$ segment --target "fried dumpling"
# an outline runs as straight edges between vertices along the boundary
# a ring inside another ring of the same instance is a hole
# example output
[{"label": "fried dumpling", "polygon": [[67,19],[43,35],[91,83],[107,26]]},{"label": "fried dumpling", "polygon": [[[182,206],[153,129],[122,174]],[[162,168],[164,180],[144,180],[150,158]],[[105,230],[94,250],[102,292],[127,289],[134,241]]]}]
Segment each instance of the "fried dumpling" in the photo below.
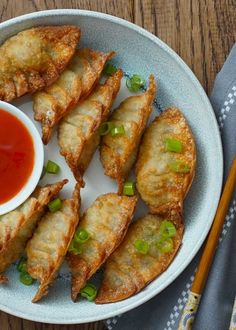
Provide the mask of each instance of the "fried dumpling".
[{"label": "fried dumpling", "polygon": [[32,238],[28,243],[26,248],[27,260],[27,271],[32,277],[40,282],[39,288],[32,302],[37,302],[45,295],[47,295],[49,286],[54,280],[63,261],[72,238],[79,219],[80,197],[80,187],[77,185],[74,190],[72,198],[63,200],[61,209],[55,212],[47,212],[40,221],[34,233]]},{"label": "fried dumpling", "polygon": [[[57,195],[67,181],[68,180],[63,180],[63,181],[48,185],[44,187],[37,187],[33,194],[21,205],[14,210],[4,215],[0,216],[0,273],[4,272],[8,266],[19,258],[24,251],[27,241],[32,236],[35,226],[42,216],[46,209],[46,205]],[[4,282],[4,276],[0,274],[0,282]]]},{"label": "fried dumpling", "polygon": [[137,293],[150,282],[167,269],[177,252],[181,244],[183,233],[183,227],[181,219],[175,219],[179,225],[175,226],[173,222],[155,215],[150,214],[134,222],[129,228],[124,240],[114,253],[107,260],[105,267],[104,277],[95,302],[99,304],[110,303],[125,299]]},{"label": "fried dumpling", "polygon": [[72,287],[71,292],[72,300],[76,302],[76,300],[81,288],[85,285],[87,280],[94,274],[105,261],[107,258],[122,241],[129,225],[132,219],[137,201],[137,197],[120,196],[114,193],[108,193],[97,198],[90,208],[87,209],[82,217],[76,232],[80,230],[85,230],[89,235],[89,239],[82,244],[82,252],[78,256],[69,252],[67,258],[72,276]]},{"label": "fried dumpling", "polygon": [[80,29],[75,26],[42,26],[23,31],[5,41],[0,48],[0,100],[9,101],[26,93],[32,93],[52,84],[59,76],[66,66],[75,52],[75,50],[80,38]]},{"label": "fried dumpling", "polygon": [[148,205],[152,213],[163,214],[168,213],[168,210],[176,210],[181,213],[182,209],[183,200],[191,185],[195,173],[196,157],[196,152],[194,138],[185,118],[179,110],[175,108],[169,108],[156,118],[150,126],[145,132],[143,138],[140,148],[136,166],[137,188],[142,198]]},{"label": "fried dumpling", "polygon": [[108,115],[113,102],[120,88],[121,79],[123,75],[122,70],[117,70],[117,72],[112,76],[108,78],[104,84],[99,84],[87,99],[81,102],[67,115],[63,119],[60,123],[58,129],[58,140],[60,148],[60,153],[64,156],[74,175],[77,181],[82,181],[82,177],[89,164],[92,157],[100,141],[100,137],[97,130],[101,123],[107,120]]},{"label": "fried dumpling", "polygon": [[116,126],[123,126],[125,132],[123,135],[113,136],[109,133],[102,138],[100,150],[100,157],[106,174],[112,178],[117,180],[119,187],[119,193],[122,193],[123,181],[128,175],[136,159],[140,140],[150,114],[152,110],[152,104],[156,90],[156,85],[154,75],[150,76],[149,86],[146,92],[140,95],[130,97],[124,100],[116,110],[112,114],[109,120]]},{"label": "fried dumpling", "polygon": [[53,128],[78,102],[80,100],[86,97],[90,92],[99,79],[105,64],[114,54],[114,52],[110,52],[106,53],[85,48],[77,50],[70,63],[60,77],[54,84],[40,92],[35,94],[33,99],[34,119],[42,123],[42,139],[45,145],[49,142]]}]

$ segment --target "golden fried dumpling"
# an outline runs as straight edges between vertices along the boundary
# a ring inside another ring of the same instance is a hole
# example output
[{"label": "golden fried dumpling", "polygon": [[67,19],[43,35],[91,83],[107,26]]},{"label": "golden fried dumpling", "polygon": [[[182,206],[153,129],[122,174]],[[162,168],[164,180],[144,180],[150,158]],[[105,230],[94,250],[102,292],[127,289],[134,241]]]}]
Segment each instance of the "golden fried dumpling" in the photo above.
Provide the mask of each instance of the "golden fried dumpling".
[{"label": "golden fried dumpling", "polygon": [[114,193],[109,193],[98,197],[91,207],[86,210],[79,224],[77,231],[84,230],[89,234],[89,239],[82,244],[82,252],[78,256],[69,252],[67,258],[72,276],[72,287],[71,292],[72,300],[76,302],[76,300],[81,288],[85,285],[87,280],[95,273],[108,257],[121,242],[124,237],[128,227],[132,219],[137,201],[137,197],[120,196]]},{"label": "golden fried dumpling", "polygon": [[142,198],[148,205],[152,213],[163,214],[168,213],[168,210],[176,210],[182,213],[182,208],[183,200],[189,189],[195,173],[196,157],[196,152],[194,138],[185,118],[179,110],[175,108],[169,108],[156,118],[150,126],[145,132],[143,138],[140,148],[136,166],[137,188]]},{"label": "golden fried dumpling", "polygon": [[66,199],[62,201],[61,209],[55,212],[47,212],[40,221],[34,233],[32,238],[28,243],[26,248],[27,258],[27,271],[32,277],[40,282],[39,288],[32,302],[37,302],[45,295],[47,295],[49,285],[53,282],[64,259],[79,220],[80,196],[80,188],[77,183],[71,199]]},{"label": "golden fried dumpling", "polygon": [[8,39],[0,48],[0,100],[9,101],[26,93],[32,93],[52,84],[59,76],[66,66],[75,52],[75,50],[80,38],[80,29],[75,26],[43,26],[26,30]]},{"label": "golden fried dumpling", "polygon": [[58,140],[60,148],[60,153],[64,156],[74,175],[77,181],[82,181],[82,176],[87,168],[94,153],[100,141],[100,137],[97,129],[107,118],[113,102],[120,88],[121,79],[123,75],[122,70],[117,70],[117,72],[112,76],[108,78],[104,84],[99,84],[87,99],[81,102],[67,115],[63,119],[60,123],[58,129]]},{"label": "golden fried dumpling", "polygon": [[154,76],[150,75],[149,86],[146,92],[140,95],[130,97],[124,100],[116,110],[112,114],[109,120],[116,126],[124,127],[125,132],[123,135],[113,136],[109,133],[102,138],[100,150],[100,157],[106,174],[112,178],[117,180],[119,187],[119,193],[122,193],[123,181],[128,175],[136,159],[140,140],[150,114],[152,110],[152,104],[156,90],[156,85]]},{"label": "golden fried dumpling", "polygon": [[114,55],[114,52],[110,52],[106,53],[85,48],[77,50],[75,54],[66,69],[55,83],[42,91],[35,94],[33,99],[34,119],[42,123],[42,139],[45,145],[49,142],[53,128],[66,114],[69,111],[78,103],[78,101],[84,98],[89,94],[99,78],[106,62],[108,60]]},{"label": "golden fried dumpling", "polygon": [[130,225],[124,240],[112,255],[108,259],[105,266],[105,271],[103,280],[95,302],[99,304],[110,303],[125,299],[137,293],[150,282],[167,269],[177,252],[181,244],[183,233],[183,227],[181,219],[176,219],[177,226],[171,221],[156,215],[149,214]]},{"label": "golden fried dumpling", "polygon": [[[0,216],[0,273],[4,272],[8,266],[19,258],[24,251],[27,241],[32,236],[35,226],[45,211],[47,205],[59,192],[67,181],[68,180],[63,180],[63,181],[41,187],[37,187],[33,194],[22,204],[14,210],[4,215]],[[0,282],[4,282],[4,277],[0,275]]]}]

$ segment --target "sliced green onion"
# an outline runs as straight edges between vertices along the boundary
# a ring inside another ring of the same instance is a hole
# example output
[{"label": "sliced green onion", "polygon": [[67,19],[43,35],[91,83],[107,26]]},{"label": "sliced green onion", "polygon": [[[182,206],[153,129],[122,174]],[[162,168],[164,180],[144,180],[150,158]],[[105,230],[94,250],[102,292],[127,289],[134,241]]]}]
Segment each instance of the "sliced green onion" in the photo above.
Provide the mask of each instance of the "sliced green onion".
[{"label": "sliced green onion", "polygon": [[50,173],[54,174],[58,173],[60,169],[59,165],[54,162],[50,160],[48,160],[46,168],[47,172]]},{"label": "sliced green onion", "polygon": [[72,243],[70,243],[68,251],[73,254],[76,255],[78,255],[82,253],[82,246],[78,244],[77,243],[73,238],[71,242]]},{"label": "sliced green onion", "polygon": [[87,300],[92,301],[96,298],[97,293],[97,289],[96,288],[93,284],[87,283],[80,291],[81,296],[86,298]]},{"label": "sliced green onion", "polygon": [[160,232],[162,237],[166,238],[170,237],[174,237],[176,234],[176,229],[174,225],[171,221],[166,220],[162,221],[162,222],[160,226]]},{"label": "sliced green onion", "polygon": [[25,257],[22,257],[19,261],[17,265],[17,270],[20,272],[26,273],[27,271],[27,264],[26,260],[27,261]]},{"label": "sliced green onion", "polygon": [[123,135],[125,134],[125,130],[123,125],[119,126],[116,126],[111,129],[111,135],[114,136],[118,136]]},{"label": "sliced green onion", "polygon": [[60,199],[61,198],[57,198],[48,203],[48,207],[51,212],[55,212],[61,209],[62,205],[62,203]]},{"label": "sliced green onion", "polygon": [[107,135],[115,126],[113,122],[104,122],[104,124],[103,122],[99,128],[99,135],[102,136]]},{"label": "sliced green onion", "polygon": [[104,74],[109,75],[113,75],[117,70],[117,68],[113,65],[111,63],[107,63],[103,71]]},{"label": "sliced green onion", "polygon": [[137,251],[143,254],[147,254],[149,250],[150,247],[149,246],[148,242],[139,239],[135,241],[134,244],[135,247]]},{"label": "sliced green onion", "polygon": [[135,74],[129,78],[127,78],[126,83],[127,88],[132,92],[136,92],[140,90],[142,86],[143,87],[145,83],[145,82],[143,78],[139,75],[137,74]]},{"label": "sliced green onion", "polygon": [[22,272],[20,275],[20,282],[23,284],[28,286],[33,284],[34,280],[28,273]]},{"label": "sliced green onion", "polygon": [[134,195],[135,191],[135,183],[131,181],[126,181],[124,184],[123,191],[123,195],[132,196]]},{"label": "sliced green onion", "polygon": [[173,251],[174,243],[173,245],[173,240],[170,238],[160,238],[156,243],[157,249],[162,253],[166,253],[171,252]]},{"label": "sliced green onion", "polygon": [[40,180],[44,177],[47,172],[47,170],[45,166],[44,165],[42,171],[41,175]]},{"label": "sliced green onion", "polygon": [[169,164],[169,166],[170,170],[177,173],[189,173],[190,171],[190,166],[182,161],[180,160],[176,160]]},{"label": "sliced green onion", "polygon": [[74,236],[74,240],[78,243],[82,243],[86,242],[89,238],[90,236],[88,232],[84,229],[78,229],[75,234]]},{"label": "sliced green onion", "polygon": [[165,150],[168,151],[172,152],[181,153],[182,151],[182,146],[183,148],[182,142],[176,139],[166,138],[165,141]]}]

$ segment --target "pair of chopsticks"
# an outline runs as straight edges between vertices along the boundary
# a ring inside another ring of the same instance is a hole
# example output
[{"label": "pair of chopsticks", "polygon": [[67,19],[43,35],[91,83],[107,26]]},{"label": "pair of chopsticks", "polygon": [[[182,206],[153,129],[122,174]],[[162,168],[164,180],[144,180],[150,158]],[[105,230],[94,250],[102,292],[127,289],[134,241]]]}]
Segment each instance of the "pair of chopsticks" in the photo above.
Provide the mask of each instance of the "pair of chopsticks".
[{"label": "pair of chopsticks", "polygon": [[[189,295],[188,300],[182,314],[178,328],[178,330],[190,330],[192,326],[200,301],[201,297],[207,278],[210,268],[212,264],[218,242],[219,236],[221,232],[226,214],[228,209],[232,194],[234,190],[236,183],[236,155],[231,166],[227,180],[219,203],[213,223],[198,267]],[[232,313],[230,329],[236,330],[236,328],[233,324],[234,320],[233,316],[236,308],[236,303]]]}]

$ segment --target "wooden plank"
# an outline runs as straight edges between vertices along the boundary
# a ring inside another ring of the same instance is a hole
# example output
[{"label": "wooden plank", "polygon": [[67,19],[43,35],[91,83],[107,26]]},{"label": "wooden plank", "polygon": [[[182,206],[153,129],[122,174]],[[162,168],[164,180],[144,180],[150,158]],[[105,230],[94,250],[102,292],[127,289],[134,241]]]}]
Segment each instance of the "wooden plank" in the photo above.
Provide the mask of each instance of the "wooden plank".
[{"label": "wooden plank", "polygon": [[[108,13],[128,20],[137,24],[143,27],[156,35],[176,51],[190,67],[194,72],[208,93],[210,92],[217,72],[219,71],[236,38],[236,5],[234,0],[149,0],[47,0],[1,0],[0,5],[0,20],[3,21],[22,14],[40,10],[66,8],[72,8],[92,10]],[[98,322],[82,325],[73,325],[69,326],[57,325],[49,325],[25,320],[0,312],[0,318],[1,330],[100,330],[104,330],[105,328],[102,322]]]}]

